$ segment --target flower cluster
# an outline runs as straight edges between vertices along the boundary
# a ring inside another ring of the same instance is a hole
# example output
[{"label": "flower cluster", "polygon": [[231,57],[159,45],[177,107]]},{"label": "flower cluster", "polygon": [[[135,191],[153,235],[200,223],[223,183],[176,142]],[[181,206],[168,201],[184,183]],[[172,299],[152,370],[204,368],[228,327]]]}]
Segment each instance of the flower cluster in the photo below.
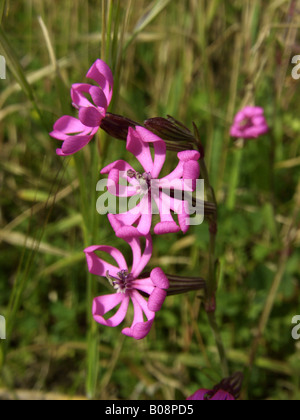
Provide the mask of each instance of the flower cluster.
[{"label": "flower cluster", "polygon": [[[126,150],[135,157],[136,163],[132,166],[125,160],[116,160],[101,170],[101,175],[107,175],[107,192],[119,198],[129,199],[135,204],[128,211],[118,214],[108,214],[108,219],[117,237],[123,239],[132,250],[132,264],[128,264],[121,251],[109,245],[93,245],[84,250],[89,272],[94,275],[105,278],[112,289],[112,293],[94,298],[92,312],[95,321],[103,326],[117,327],[126,319],[130,304],[133,309],[133,318],[130,325],[122,329],[122,333],[137,340],[145,338],[151,330],[156,314],[160,311],[167,296],[194,290],[204,289],[208,298],[209,284],[202,279],[166,275],[159,266],[149,272],[144,271],[151,259],[153,250],[152,235],[187,233],[189,227],[190,201],[186,199],[186,193],[193,198],[201,170],[209,182],[204,160],[204,149],[197,129],[194,124],[194,135],[181,123],[172,118],[153,118],[145,122],[143,126],[122,116],[110,114],[108,108],[112,99],[114,82],[112,72],[106,63],[98,59],[91,67],[86,76],[96,84],[81,83],[72,85],[71,92],[72,104],[78,112],[78,117],[64,116],[55,123],[51,136],[62,142],[61,148],[57,149],[58,156],[69,156],[79,151],[91,141],[100,128],[117,139],[126,141]],[[244,139],[256,138],[266,133],[268,128],[262,108],[248,106],[237,114],[230,132],[231,136]],[[201,389],[194,393],[188,400],[235,400],[239,398],[242,381],[242,374],[238,373],[223,380],[211,390]],[[161,175],[165,166],[167,149],[177,152],[178,163],[168,175]],[[211,203],[204,203],[206,212],[211,218],[210,232],[214,235],[216,228],[216,200]],[[158,214],[159,222],[153,225],[153,214]],[[103,259],[104,255],[115,262],[110,263]],[[216,296],[210,296],[214,303]],[[177,213],[177,221],[173,218]]]},{"label": "flower cluster", "polygon": [[[113,327],[120,325],[124,321],[131,301],[133,306],[134,314],[131,326],[122,330],[123,334],[138,340],[146,337],[152,326],[156,313],[161,309],[171,282],[159,266],[148,274],[142,273],[152,257],[152,239],[151,235],[153,207],[157,207],[160,220],[154,227],[154,234],[158,235],[181,232],[186,233],[189,227],[189,204],[182,196],[184,192],[192,193],[196,187],[196,182],[200,175],[200,153],[194,150],[183,150],[178,153],[178,165],[169,175],[159,178],[166,160],[166,142],[151,131],[127,119],[117,116],[107,117],[107,110],[111,100],[113,91],[113,77],[110,68],[101,60],[97,60],[88,72],[86,77],[95,81],[97,86],[83,83],[72,85],[71,96],[73,105],[78,111],[78,118],[64,116],[55,123],[51,136],[63,142],[61,148],[56,151],[59,156],[67,156],[76,153],[89,143],[101,127],[116,134],[117,138],[123,139],[126,133],[126,150],[134,155],[143,170],[140,172],[125,161],[119,160],[102,169],[101,174],[108,174],[108,190],[117,196],[136,198],[139,203],[126,213],[107,215],[116,236],[125,240],[132,250],[133,260],[131,270],[120,251],[110,246],[91,246],[85,250],[89,273],[108,279],[107,280],[116,293],[95,297],[92,310],[95,321],[102,325]],[[187,279],[185,285],[180,279],[173,277],[172,293],[205,288],[203,279]],[[109,264],[97,255],[101,252],[115,259],[116,265]],[[118,307],[114,315],[108,317],[108,313]],[[173,213],[178,213],[178,224],[173,217]],[[127,182],[128,186],[120,185],[122,180]],[[146,243],[142,251],[142,241]],[[111,185],[115,186],[112,192]]]}]

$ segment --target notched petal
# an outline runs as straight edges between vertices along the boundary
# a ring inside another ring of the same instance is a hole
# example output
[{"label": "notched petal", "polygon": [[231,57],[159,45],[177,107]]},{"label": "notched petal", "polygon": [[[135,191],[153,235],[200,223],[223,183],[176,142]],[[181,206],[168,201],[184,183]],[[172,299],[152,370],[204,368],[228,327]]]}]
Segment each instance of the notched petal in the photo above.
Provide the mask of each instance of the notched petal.
[{"label": "notched petal", "polygon": [[167,290],[170,286],[169,280],[168,279],[165,274],[161,268],[157,268],[153,269],[150,275],[152,281],[155,286],[161,289]]},{"label": "notched petal", "polygon": [[163,290],[159,288],[155,288],[153,292],[151,294],[148,300],[148,307],[150,311],[156,312],[160,311],[161,308],[167,296],[167,294],[166,290]]}]

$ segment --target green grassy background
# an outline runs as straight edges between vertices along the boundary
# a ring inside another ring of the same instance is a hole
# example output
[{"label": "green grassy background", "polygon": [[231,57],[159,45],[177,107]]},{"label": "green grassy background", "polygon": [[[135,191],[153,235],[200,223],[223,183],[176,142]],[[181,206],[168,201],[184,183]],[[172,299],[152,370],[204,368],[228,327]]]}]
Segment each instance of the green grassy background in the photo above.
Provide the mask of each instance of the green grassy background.
[{"label": "green grassy background", "polygon": [[[168,298],[157,318],[149,337],[139,343],[121,336],[121,328],[111,329],[99,326],[91,320],[91,299],[108,291],[108,285],[87,273],[83,247],[94,244],[107,244],[118,247],[130,258],[126,243],[116,239],[106,217],[96,214],[97,186],[100,168],[116,159],[129,158],[123,143],[101,132],[98,138],[74,158],[63,159],[56,156],[57,141],[49,137],[53,124],[61,115],[73,113],[69,92],[72,83],[83,82],[87,70],[98,57],[105,59],[112,69],[115,77],[114,99],[109,110],[140,122],[150,117],[171,115],[191,128],[195,121],[206,149],[206,160],[220,208],[217,251],[220,267],[217,316],[232,373],[241,369],[246,375],[242,396],[246,399],[300,399],[300,343],[291,339],[292,317],[300,313],[299,295],[300,121],[300,81],[293,80],[291,58],[299,52],[300,2],[287,0],[209,0],[108,0],[0,0],[0,53],[8,60],[7,80],[0,80],[0,313],[6,317],[8,340],[0,342],[0,398],[72,398],[85,397],[101,399],[183,399],[201,387],[211,387],[222,378],[215,343],[203,309],[196,293]],[[206,277],[208,269],[209,226],[205,224],[190,229],[186,236],[178,234],[155,238],[152,267],[160,266],[168,273]],[[228,131],[235,114],[246,103],[264,107],[270,130],[269,134],[236,151]],[[171,169],[177,158],[171,154],[167,166]],[[256,337],[260,331],[261,339],[257,346]]]}]

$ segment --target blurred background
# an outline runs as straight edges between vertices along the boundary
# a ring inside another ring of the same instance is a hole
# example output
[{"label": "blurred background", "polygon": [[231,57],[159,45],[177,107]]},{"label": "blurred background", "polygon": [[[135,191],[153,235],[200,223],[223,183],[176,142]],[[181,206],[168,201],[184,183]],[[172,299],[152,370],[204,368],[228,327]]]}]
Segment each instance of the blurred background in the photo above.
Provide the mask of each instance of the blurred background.
[{"label": "blurred background", "polygon": [[[109,284],[88,274],[83,250],[86,245],[103,244],[119,247],[130,262],[131,253],[126,243],[116,239],[106,217],[96,213],[97,187],[102,167],[118,159],[131,159],[123,143],[100,132],[98,138],[74,157],[63,159],[54,153],[59,143],[48,135],[57,119],[65,114],[77,116],[71,105],[70,90],[72,83],[84,82],[87,71],[97,58],[103,58],[112,68],[115,80],[113,102],[108,110],[141,123],[147,118],[171,115],[192,129],[195,122],[205,147],[206,161],[219,206],[219,230],[217,240],[218,275],[217,316],[231,371],[243,371],[245,376],[242,398],[252,400],[271,399],[300,400],[300,342],[292,338],[292,317],[299,315],[300,205],[300,80],[292,78],[292,58],[300,53],[300,1],[288,0],[171,0],[0,0],[0,54],[7,60],[6,79],[0,82],[0,315],[5,316],[7,339],[0,342],[0,398],[63,399],[75,398],[160,400],[184,399],[200,388],[211,388],[222,379],[215,341],[197,293],[169,297],[157,317],[150,335],[140,343],[121,335],[121,327],[112,329],[99,326],[91,318],[92,297],[109,293]],[[154,238],[154,254],[150,268],[160,266],[169,274],[207,277],[209,240],[208,223],[192,228],[188,233]],[[245,105],[263,106],[270,129],[269,133],[239,149],[228,135],[235,113]],[[170,153],[166,171],[176,165],[177,155]]]}]

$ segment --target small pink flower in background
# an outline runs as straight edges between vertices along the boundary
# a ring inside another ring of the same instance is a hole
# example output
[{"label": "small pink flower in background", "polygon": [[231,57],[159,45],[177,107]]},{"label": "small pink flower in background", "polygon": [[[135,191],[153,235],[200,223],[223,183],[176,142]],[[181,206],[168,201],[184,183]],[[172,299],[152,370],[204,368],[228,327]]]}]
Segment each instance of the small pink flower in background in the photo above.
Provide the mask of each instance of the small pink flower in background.
[{"label": "small pink flower in background", "polygon": [[[163,271],[159,268],[155,268],[147,278],[142,278],[141,274],[151,258],[152,254],[152,240],[150,235],[147,235],[144,252],[142,253],[140,238],[133,238],[126,240],[132,249],[133,257],[133,264],[130,271],[125,259],[122,254],[118,249],[108,246],[94,246],[90,247],[85,250],[89,272],[100,277],[106,277],[117,293],[101,296],[94,299],[93,308],[93,314],[95,321],[103,325],[111,327],[118,327],[124,320],[131,300],[134,311],[134,318],[131,327],[123,329],[122,333],[127,336],[132,337],[138,340],[143,339],[150,331],[155,317],[155,313],[159,311],[167,295],[166,291],[169,287],[169,282]],[[112,257],[116,262],[116,266],[107,263],[96,254],[97,251],[106,253]],[[119,305],[120,305],[115,314],[107,319],[103,316]],[[148,302],[140,292],[149,296]],[[147,321],[143,320],[145,315]]]},{"label": "small pink flower in background", "polygon": [[237,138],[252,139],[257,138],[267,133],[269,130],[266,120],[264,116],[264,112],[263,108],[247,106],[242,110],[237,113],[230,131],[230,135]]},{"label": "small pink flower in background", "polygon": [[[127,141],[127,150],[135,156],[143,168],[143,172],[139,173],[125,161],[120,160],[109,165],[100,172],[107,175],[111,185],[117,185],[116,192],[111,192],[119,197],[140,197],[140,203],[127,212],[115,215],[109,214],[110,222],[118,237],[124,238],[133,236],[148,235],[151,229],[154,204],[155,203],[160,216],[160,221],[154,228],[155,234],[175,233],[181,231],[186,233],[189,227],[188,220],[187,201],[165,193],[164,189],[174,190],[181,192],[180,197],[184,191],[193,192],[196,187],[196,181],[200,175],[200,167],[199,163],[200,153],[194,150],[183,151],[178,153],[179,162],[174,171],[165,177],[158,179],[166,159],[166,143],[160,138],[145,128],[138,126],[134,129],[129,127]],[[174,220],[171,211],[177,211],[179,227]],[[130,187],[118,184],[123,178]],[[154,153],[153,160],[149,143],[153,143]]]},{"label": "small pink flower in background", "polygon": [[57,121],[54,126],[54,130],[50,134],[53,138],[63,141],[62,148],[57,149],[57,154],[61,156],[66,156],[71,155],[82,149],[86,145],[90,142],[98,130],[102,120],[105,116],[112,97],[113,81],[113,76],[111,71],[107,64],[101,60],[97,60],[92,66],[88,72],[86,77],[94,80],[99,86],[95,86],[88,84],[74,84],[71,90],[71,94],[73,105],[79,112],[79,119],[69,116],[64,116]]},{"label": "small pink flower in background", "polygon": [[228,400],[233,401],[239,398],[242,385],[243,381],[243,373],[237,372],[230,377],[223,379],[220,383],[213,388],[213,390],[204,389],[200,389],[191,396],[186,399],[188,400]]}]

